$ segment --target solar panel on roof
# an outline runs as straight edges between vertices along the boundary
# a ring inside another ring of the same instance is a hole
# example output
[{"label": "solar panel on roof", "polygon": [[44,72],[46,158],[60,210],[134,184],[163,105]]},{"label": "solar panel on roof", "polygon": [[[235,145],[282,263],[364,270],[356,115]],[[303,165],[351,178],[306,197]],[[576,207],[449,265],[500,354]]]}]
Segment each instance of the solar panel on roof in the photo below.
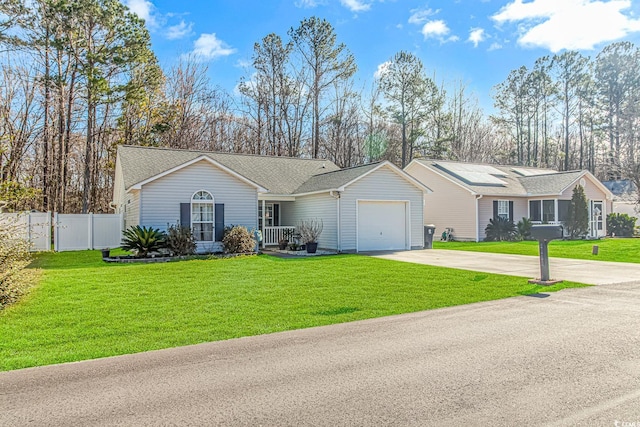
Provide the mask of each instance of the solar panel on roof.
[{"label": "solar panel on roof", "polygon": [[494,167],[486,165],[475,165],[441,162],[437,162],[437,166],[471,185],[495,185],[506,186],[508,183],[500,179],[496,175],[504,178],[507,174]]},{"label": "solar panel on roof", "polygon": [[516,168],[512,168],[512,172],[513,171],[522,176],[532,176],[543,175],[558,172],[554,170],[538,169],[534,169]]},{"label": "solar panel on roof", "polygon": [[439,162],[438,164],[445,169],[455,173],[460,172],[482,173],[505,177],[509,175],[508,174],[492,166],[486,165],[469,164],[457,163]]}]

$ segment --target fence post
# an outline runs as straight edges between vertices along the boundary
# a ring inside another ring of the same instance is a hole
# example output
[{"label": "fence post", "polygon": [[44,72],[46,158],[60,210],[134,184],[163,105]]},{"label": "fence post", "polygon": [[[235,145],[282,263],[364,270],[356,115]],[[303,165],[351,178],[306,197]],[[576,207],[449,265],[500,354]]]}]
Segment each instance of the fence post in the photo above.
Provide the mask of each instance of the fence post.
[{"label": "fence post", "polygon": [[27,242],[29,242],[30,246],[32,244],[31,235],[32,237],[31,228],[31,213],[30,210],[27,214],[26,224]]},{"label": "fence post", "polygon": [[94,250],[93,243],[93,213],[89,213],[87,219],[88,217],[88,246],[90,250]]},{"label": "fence post", "polygon": [[55,252],[59,252],[59,234],[58,217],[58,213],[54,211],[53,215],[54,239],[54,250]]},{"label": "fence post", "polygon": [[51,211],[47,211],[46,224],[46,233],[45,231],[47,246],[46,251],[50,251],[51,249],[52,238],[51,227],[52,226],[51,219],[52,218]]}]

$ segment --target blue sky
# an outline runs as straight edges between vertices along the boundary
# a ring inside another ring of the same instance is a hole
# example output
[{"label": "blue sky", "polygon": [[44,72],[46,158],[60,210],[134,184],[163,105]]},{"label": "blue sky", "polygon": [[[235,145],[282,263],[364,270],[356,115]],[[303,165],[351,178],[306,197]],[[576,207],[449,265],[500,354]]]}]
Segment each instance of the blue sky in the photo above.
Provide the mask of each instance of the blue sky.
[{"label": "blue sky", "polygon": [[146,21],[151,32],[153,48],[164,68],[174,65],[184,55],[193,55],[208,64],[211,81],[232,93],[241,76],[247,76],[254,44],[270,33],[276,33],[286,39],[289,28],[298,26],[303,18],[315,16],[328,20],[334,27],[339,41],[344,43],[354,55],[359,68],[356,78],[360,86],[368,88],[378,68],[400,50],[410,51],[421,59],[430,75],[435,74],[437,82],[462,82],[470,93],[474,93],[483,108],[491,109],[491,88],[506,78],[510,71],[522,65],[531,66],[538,57],[567,49],[578,50],[588,56],[595,56],[602,47],[614,41],[627,40],[640,45],[640,0],[464,0],[442,1],[386,0],[185,0],[121,0]]}]

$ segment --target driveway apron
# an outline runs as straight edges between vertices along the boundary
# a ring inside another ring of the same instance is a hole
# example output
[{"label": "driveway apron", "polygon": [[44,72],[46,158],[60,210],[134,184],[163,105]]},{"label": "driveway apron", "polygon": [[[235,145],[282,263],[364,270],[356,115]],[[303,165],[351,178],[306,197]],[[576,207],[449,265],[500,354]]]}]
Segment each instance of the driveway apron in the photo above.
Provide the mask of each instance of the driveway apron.
[{"label": "driveway apron", "polygon": [[[424,250],[389,252],[371,252],[366,254],[374,257],[414,263],[508,275],[536,278],[540,277],[539,258],[535,256],[515,255],[449,250],[428,249]],[[550,258],[550,275],[552,279],[564,280],[597,285],[628,282],[640,279],[640,264],[598,261],[558,258]]]}]

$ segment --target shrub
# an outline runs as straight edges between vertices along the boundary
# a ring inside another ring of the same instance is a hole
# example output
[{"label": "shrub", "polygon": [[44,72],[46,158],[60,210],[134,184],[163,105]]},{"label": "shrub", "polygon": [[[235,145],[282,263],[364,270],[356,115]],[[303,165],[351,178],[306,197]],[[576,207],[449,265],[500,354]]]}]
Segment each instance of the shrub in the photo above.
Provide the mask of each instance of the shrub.
[{"label": "shrub", "polygon": [[256,243],[253,237],[253,233],[243,226],[234,226],[228,230],[225,230],[223,241],[225,252],[230,253],[245,253],[254,252]]},{"label": "shrub", "polygon": [[525,240],[532,240],[531,233],[532,223],[530,219],[523,217],[517,224],[517,234],[520,239]]},{"label": "shrub", "polygon": [[309,220],[304,220],[300,222],[297,228],[298,232],[300,235],[302,243],[304,244],[316,242],[323,229],[323,224],[322,220],[318,221],[317,219],[313,219]]},{"label": "shrub", "polygon": [[191,229],[188,227],[177,225],[170,225],[168,228],[167,239],[166,237],[167,248],[175,255],[190,255],[195,253],[196,249],[196,242]]},{"label": "shrub", "polygon": [[566,225],[571,238],[575,238],[584,236],[587,234],[589,227],[589,216],[587,202],[583,187],[581,185],[577,185],[573,190],[572,198],[570,203]]},{"label": "shrub", "polygon": [[0,222],[0,310],[9,305],[16,302],[27,290],[30,283],[29,277],[24,270],[26,266],[30,263],[31,257],[29,251],[29,245],[27,241],[19,237],[19,231],[14,223],[10,222]]},{"label": "shrub", "polygon": [[486,236],[485,241],[513,241],[515,238],[517,233],[515,224],[511,221],[502,217],[495,217],[497,218],[489,219],[490,223],[486,226],[485,231]]},{"label": "shrub", "polygon": [[612,213],[607,216],[607,231],[609,235],[613,235],[621,237],[632,237],[634,233],[635,224],[637,220],[637,217],[632,217],[627,214],[617,213]]},{"label": "shrub", "polygon": [[166,247],[166,234],[158,229],[150,227],[133,226],[123,232],[123,239],[121,243],[121,248],[124,250],[134,251],[137,257],[146,257],[149,252],[156,251]]}]

